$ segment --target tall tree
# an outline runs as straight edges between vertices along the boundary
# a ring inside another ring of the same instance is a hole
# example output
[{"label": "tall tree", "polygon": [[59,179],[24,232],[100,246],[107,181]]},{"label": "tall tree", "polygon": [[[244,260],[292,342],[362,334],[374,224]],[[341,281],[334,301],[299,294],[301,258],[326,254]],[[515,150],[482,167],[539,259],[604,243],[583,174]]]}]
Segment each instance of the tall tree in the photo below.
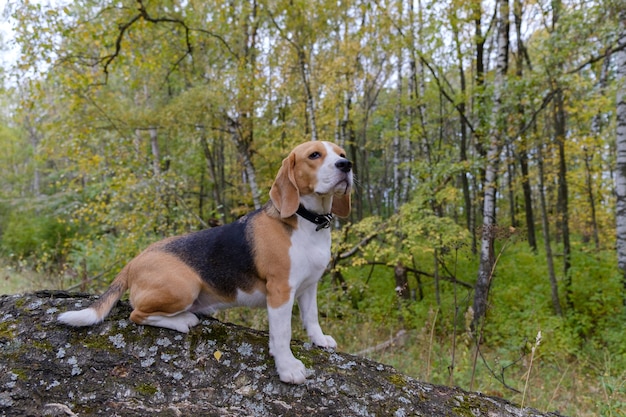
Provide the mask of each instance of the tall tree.
[{"label": "tall tree", "polygon": [[[558,184],[557,203],[558,225],[563,246],[563,274],[565,278],[566,290],[565,297],[568,308],[573,308],[572,291],[571,260],[571,246],[569,222],[569,193],[567,175],[567,166],[565,142],[566,142],[566,121],[565,100],[563,88],[558,79],[554,79],[552,88],[555,92],[553,102],[553,118],[554,140],[556,142],[558,151]],[[552,0],[552,29],[553,36],[559,36],[561,30],[559,21],[561,17],[562,9],[563,5],[561,0]],[[563,66],[562,62],[556,62],[557,71],[562,70]]]},{"label": "tall tree", "polygon": [[[532,192],[530,180],[529,163],[528,152],[529,154],[529,146],[526,132],[520,132],[518,143],[517,152],[521,173],[521,178],[524,202],[524,208],[528,242],[533,251],[537,252],[537,243],[535,231],[534,216],[532,200]],[[513,11],[517,44],[517,52],[515,62],[515,66],[516,76],[518,80],[522,80],[524,75],[525,63],[530,71],[530,61],[522,35],[523,4],[522,0],[514,0],[513,5]],[[520,97],[517,108],[519,120],[520,131],[524,128],[527,122],[525,112],[525,108]]]},{"label": "tall tree", "polygon": [[625,308],[626,306],[626,48],[626,10],[622,9],[619,14],[620,26],[619,45],[621,49],[617,53],[617,63],[619,78],[616,101],[617,101],[617,131],[616,135],[617,151],[617,157],[615,174],[617,203],[616,212],[616,227],[617,247],[618,265],[623,274],[622,278],[623,286],[623,300]]},{"label": "tall tree", "polygon": [[550,233],[550,226],[548,216],[548,211],[545,194],[545,187],[544,182],[545,176],[544,172],[543,151],[542,149],[544,145],[540,143],[537,148],[538,182],[541,213],[542,227],[549,278],[551,289],[551,296],[553,307],[555,314],[562,316],[562,310],[559,295],[558,284],[555,271]]},{"label": "tall tree", "polygon": [[475,327],[482,320],[486,313],[488,295],[493,276],[495,263],[494,244],[497,224],[496,219],[496,200],[498,173],[503,140],[505,135],[503,112],[503,101],[508,63],[509,33],[509,7],[508,0],[498,0],[496,6],[498,10],[497,31],[497,56],[494,85],[492,117],[489,133],[489,145],[486,162],[483,209],[483,220],[480,251],[480,262],[474,297],[473,308],[474,312],[473,323]]},{"label": "tall tree", "polygon": [[[397,44],[397,51],[394,58],[396,62],[396,101],[394,113],[394,132],[392,142],[392,150],[393,192],[393,198],[392,205],[395,212],[399,210],[400,206],[403,201],[402,191],[404,187],[404,173],[403,142],[404,130],[402,126],[404,119],[404,83],[405,81],[403,72],[405,47],[399,41]],[[404,0],[397,0],[397,19],[398,37],[399,39],[403,36],[402,28],[404,27],[402,23],[404,12]]]},{"label": "tall tree", "polygon": [[[459,115],[460,130],[459,153],[459,162],[467,167],[459,174],[464,203],[463,210],[466,226],[469,231],[474,231],[476,226],[475,211],[470,188],[469,175],[469,136],[468,131],[472,130],[467,113],[468,84],[464,62],[465,58],[463,48],[463,42],[461,30],[464,20],[463,14],[468,9],[464,2],[458,2],[454,4],[449,13],[449,18],[455,47],[456,59],[456,64],[459,78],[460,98],[457,108]],[[472,252],[475,253],[477,244],[476,239],[476,234],[472,232]],[[480,43],[476,41],[477,49],[481,48]]]}]

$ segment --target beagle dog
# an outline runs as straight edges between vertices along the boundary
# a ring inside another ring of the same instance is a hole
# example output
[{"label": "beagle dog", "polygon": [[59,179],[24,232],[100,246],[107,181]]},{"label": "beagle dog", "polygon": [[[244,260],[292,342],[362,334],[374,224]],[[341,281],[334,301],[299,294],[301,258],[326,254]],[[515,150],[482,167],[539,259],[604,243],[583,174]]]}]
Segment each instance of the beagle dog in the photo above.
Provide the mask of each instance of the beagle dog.
[{"label": "beagle dog", "polygon": [[292,306],[297,299],[303,324],[313,344],[325,348],[336,348],[336,340],[322,332],[318,319],[317,300],[317,285],[330,259],[331,235],[329,227],[333,215],[348,217],[351,203],[350,194],[353,184],[352,164],[338,145],[322,141],[311,141],[295,147],[285,159],[269,192],[270,200],[265,206],[229,224],[163,240],[152,244],[124,267],[104,294],[87,309],[62,313],[57,320],[71,326],[88,326],[102,321],[127,289],[133,310],[129,319],[138,324],[162,327],[186,333],[200,321],[196,314],[211,314],[219,310],[236,306],[267,307],[269,324],[269,348],[282,382],[302,384],[306,378],[306,369],[302,362],[295,358],[290,348]]}]

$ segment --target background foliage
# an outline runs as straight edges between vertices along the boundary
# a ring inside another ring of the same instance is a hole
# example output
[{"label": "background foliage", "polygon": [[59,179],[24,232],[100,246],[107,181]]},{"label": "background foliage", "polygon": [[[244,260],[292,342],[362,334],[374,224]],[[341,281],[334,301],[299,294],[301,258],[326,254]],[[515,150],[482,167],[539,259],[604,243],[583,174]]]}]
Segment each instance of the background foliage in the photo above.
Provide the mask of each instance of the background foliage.
[{"label": "background foliage", "polygon": [[[391,1],[131,1],[84,0],[69,2],[24,1],[8,5],[4,13],[13,26],[20,59],[4,68],[0,132],[0,244],[6,292],[48,286],[102,291],[123,264],[149,243],[168,236],[228,222],[266,201],[267,193],[283,157],[293,145],[309,139],[333,140],[345,147],[354,163],[358,183],[351,217],[335,229],[335,257],[322,283],[320,302],[326,328],[338,338],[342,350],[366,353],[421,379],[489,392],[541,409],[558,409],[567,415],[626,415],[626,289],[615,255],[616,91],[624,86],[618,75],[616,55],[624,49],[619,0]],[[481,238],[492,242],[487,292],[474,291],[479,274]],[[263,327],[266,319],[257,312],[221,312],[223,318]],[[496,187],[495,224],[484,224],[484,195]],[[473,316],[475,301],[482,296],[488,304],[484,319]],[[486,181],[491,169],[496,181]]]}]

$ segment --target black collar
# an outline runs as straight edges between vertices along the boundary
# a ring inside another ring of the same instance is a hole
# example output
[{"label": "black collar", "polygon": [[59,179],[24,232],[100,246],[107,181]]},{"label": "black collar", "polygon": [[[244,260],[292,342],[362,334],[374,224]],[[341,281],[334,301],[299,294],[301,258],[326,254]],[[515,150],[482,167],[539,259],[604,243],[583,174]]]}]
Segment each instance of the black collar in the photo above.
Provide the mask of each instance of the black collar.
[{"label": "black collar", "polygon": [[296,213],[305,219],[317,225],[316,231],[318,231],[325,228],[329,228],[331,221],[333,217],[332,213],[324,214],[317,214],[310,211],[306,209],[303,205],[299,205],[299,207]]}]

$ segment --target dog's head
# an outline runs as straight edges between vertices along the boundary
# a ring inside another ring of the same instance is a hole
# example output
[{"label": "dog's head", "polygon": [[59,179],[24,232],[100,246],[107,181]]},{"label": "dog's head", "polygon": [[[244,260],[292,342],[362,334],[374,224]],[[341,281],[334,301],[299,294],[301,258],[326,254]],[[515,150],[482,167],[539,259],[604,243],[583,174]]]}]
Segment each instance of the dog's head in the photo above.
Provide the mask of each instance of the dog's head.
[{"label": "dog's head", "polygon": [[332,197],[331,212],[341,217],[348,217],[351,205],[350,195],[353,183],[352,164],[346,157],[345,151],[337,145],[323,141],[312,141],[296,146],[284,160],[270,191],[270,197],[283,219],[292,216],[298,208],[301,196],[316,195],[322,198]]}]

